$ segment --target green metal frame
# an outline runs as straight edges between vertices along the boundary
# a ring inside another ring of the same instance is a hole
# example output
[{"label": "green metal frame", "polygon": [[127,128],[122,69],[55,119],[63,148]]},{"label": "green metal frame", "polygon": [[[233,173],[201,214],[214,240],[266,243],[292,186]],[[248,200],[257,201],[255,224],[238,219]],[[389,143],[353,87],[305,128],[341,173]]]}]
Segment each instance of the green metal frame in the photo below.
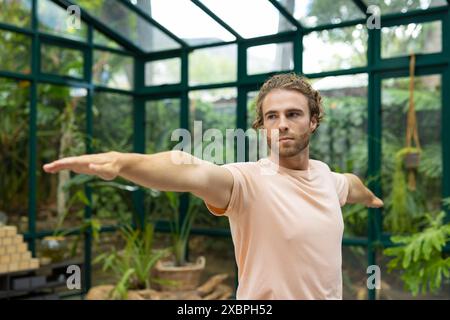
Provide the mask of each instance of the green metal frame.
[{"label": "green metal frame", "polygon": [[[0,22],[0,29],[15,32],[29,36],[32,40],[31,73],[27,74],[0,71],[0,77],[30,81],[29,148],[29,186],[28,206],[29,226],[24,238],[28,241],[30,250],[35,254],[37,240],[51,234],[54,230],[36,231],[36,213],[37,201],[36,197],[37,111],[37,87],[39,83],[48,83],[87,89],[86,128],[86,153],[92,153],[90,141],[93,132],[92,113],[93,98],[96,92],[110,92],[133,96],[133,115],[134,119],[133,150],[140,153],[145,153],[145,105],[147,101],[158,100],[171,97],[180,99],[180,127],[189,129],[189,92],[194,90],[232,87],[237,89],[237,116],[236,127],[246,130],[247,116],[247,96],[248,92],[257,90],[267,77],[281,71],[255,75],[247,75],[247,49],[258,45],[289,42],[293,44],[294,71],[302,74],[302,66],[303,36],[318,31],[364,24],[366,19],[347,21],[337,24],[330,24],[309,28],[303,26],[281,5],[275,0],[267,0],[297,29],[273,35],[245,39],[199,0],[190,0],[220,25],[236,37],[235,41],[190,46],[161,25],[146,13],[126,0],[117,0],[133,12],[177,42],[181,47],[177,49],[147,53],[82,9],[82,18],[88,27],[88,36],[86,42],[71,40],[38,31],[37,0],[32,0],[32,28],[21,28]],[[357,74],[364,73],[368,75],[368,116],[370,120],[368,130],[368,175],[375,176],[381,171],[381,82],[383,78],[408,76],[409,57],[381,59],[380,54],[381,41],[380,30],[368,30],[367,65],[362,67],[311,74],[305,75],[311,78]],[[417,56],[417,75],[440,74],[442,78],[442,156],[443,162],[442,197],[450,197],[450,136],[445,130],[445,125],[450,122],[450,0],[449,5],[425,10],[416,10],[402,14],[398,13],[381,16],[383,27],[411,23],[418,23],[438,20],[442,21],[442,52]],[[237,45],[237,78],[234,82],[191,86],[188,81],[189,55],[193,50],[216,47],[230,44]],[[93,50],[104,50],[129,56],[134,59],[134,89],[130,91],[116,89],[95,85],[92,78]],[[40,72],[41,42],[64,47],[74,48],[83,52],[84,60],[84,79],[78,79],[49,75]],[[377,252],[380,248],[392,246],[387,235],[382,232],[382,218],[380,209],[369,209],[368,222],[368,235],[364,238],[343,238],[343,245],[366,247],[367,253],[368,265],[376,264]],[[181,60],[181,80],[179,84],[149,87],[145,86],[145,64],[149,62],[178,56]],[[91,285],[92,235],[89,229],[84,236],[84,256],[86,267],[83,290],[87,291]],[[95,28],[120,44],[124,50],[105,47],[93,43],[93,34]],[[191,234],[230,238],[229,229],[214,229],[194,228]],[[134,205],[141,223],[144,218],[144,195],[141,189],[132,193]],[[184,218],[189,200],[188,195],[182,195],[180,203],[180,212]],[[373,181],[369,187],[377,194],[381,196],[381,188],[380,181]],[[161,221],[156,224],[157,231],[170,232],[167,222]],[[367,7],[363,0],[353,0],[354,4],[366,15]],[[64,8],[75,3],[67,0],[50,0]],[[100,232],[114,232],[119,226],[103,226]],[[84,218],[89,219],[92,215],[92,209],[86,206]],[[375,289],[368,289],[368,299],[375,299]],[[91,198],[91,190],[86,186],[86,194]],[[450,222],[450,211],[445,218]],[[450,249],[448,244],[446,250]]]}]

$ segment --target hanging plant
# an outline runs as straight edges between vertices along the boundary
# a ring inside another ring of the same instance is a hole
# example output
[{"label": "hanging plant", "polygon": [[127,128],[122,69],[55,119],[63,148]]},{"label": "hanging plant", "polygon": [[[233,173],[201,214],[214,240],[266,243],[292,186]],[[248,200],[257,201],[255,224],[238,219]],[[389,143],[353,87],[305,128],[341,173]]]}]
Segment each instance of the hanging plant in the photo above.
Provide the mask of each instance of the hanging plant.
[{"label": "hanging plant", "polygon": [[[409,104],[407,118],[406,141],[406,148],[402,150],[402,155],[404,158],[404,162],[405,166],[408,171],[408,187],[411,191],[416,189],[416,178],[417,170],[419,166],[420,156],[420,146],[419,135],[417,127],[417,123],[415,107],[414,100],[414,79],[415,59],[415,55],[411,53],[410,64],[410,76],[409,91],[410,95],[409,100]],[[413,142],[415,143],[415,148],[411,147]]]},{"label": "hanging plant", "polygon": [[395,169],[393,173],[392,184],[392,205],[387,221],[390,225],[391,231],[395,233],[403,233],[411,230],[412,224],[412,220],[408,208],[408,191],[406,183],[406,173],[403,168],[404,156],[408,151],[407,147],[397,152],[395,156]]},{"label": "hanging plant", "polygon": [[407,148],[411,150],[404,154],[404,164],[406,169],[411,170],[417,170],[419,166],[420,158],[420,150],[416,148]]},{"label": "hanging plant", "polygon": [[397,233],[414,232],[413,220],[415,211],[411,209],[416,201],[411,198],[411,193],[416,192],[416,177],[418,170],[421,150],[414,102],[414,82],[415,60],[415,55],[411,53],[410,60],[409,99],[407,118],[406,137],[405,142],[406,146],[395,154],[395,167],[392,180],[392,202],[391,211],[386,220],[390,223],[391,231]]}]

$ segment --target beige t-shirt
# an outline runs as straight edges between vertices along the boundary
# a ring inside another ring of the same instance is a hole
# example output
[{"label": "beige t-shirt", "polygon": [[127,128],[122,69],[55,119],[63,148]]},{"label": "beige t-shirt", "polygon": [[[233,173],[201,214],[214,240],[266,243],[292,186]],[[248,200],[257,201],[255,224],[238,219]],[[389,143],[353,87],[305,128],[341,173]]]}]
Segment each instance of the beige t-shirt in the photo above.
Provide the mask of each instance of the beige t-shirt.
[{"label": "beige t-shirt", "polygon": [[237,299],[342,299],[341,246],[344,227],[341,208],[346,202],[349,187],[348,182],[344,175],[332,172],[324,162],[309,159],[309,168],[305,170],[293,170],[278,166],[274,174],[262,174],[268,163],[275,164],[267,159],[262,159],[256,162],[233,163],[224,165],[233,175],[234,181],[230,202],[226,210],[215,208],[207,204],[208,209],[215,215],[224,215],[228,217],[235,250],[235,256],[238,268],[238,280]]}]

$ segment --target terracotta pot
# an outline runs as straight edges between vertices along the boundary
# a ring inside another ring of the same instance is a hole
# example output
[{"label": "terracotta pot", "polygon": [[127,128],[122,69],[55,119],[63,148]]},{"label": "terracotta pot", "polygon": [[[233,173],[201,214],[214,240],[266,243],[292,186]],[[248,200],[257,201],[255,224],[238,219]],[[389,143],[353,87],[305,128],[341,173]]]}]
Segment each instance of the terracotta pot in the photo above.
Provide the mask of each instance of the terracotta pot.
[{"label": "terracotta pot", "polygon": [[405,155],[404,160],[405,165],[406,169],[417,169],[419,165],[420,159],[420,154],[417,152],[410,152]]},{"label": "terracotta pot", "polygon": [[156,287],[162,291],[179,291],[195,290],[199,285],[201,275],[205,267],[206,257],[200,256],[195,263],[188,263],[183,266],[175,266],[174,261],[158,261],[155,267],[153,276],[157,279],[162,281],[166,281],[169,283],[157,284]]}]

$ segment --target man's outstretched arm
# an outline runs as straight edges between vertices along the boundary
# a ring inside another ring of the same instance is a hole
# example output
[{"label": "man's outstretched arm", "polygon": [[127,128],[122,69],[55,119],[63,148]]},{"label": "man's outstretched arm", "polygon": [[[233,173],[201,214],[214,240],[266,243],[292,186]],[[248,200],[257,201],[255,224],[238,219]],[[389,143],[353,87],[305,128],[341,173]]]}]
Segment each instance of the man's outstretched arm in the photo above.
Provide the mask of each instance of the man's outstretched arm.
[{"label": "man's outstretched arm", "polygon": [[180,151],[169,151],[149,155],[133,153],[126,153],[112,152],[64,158],[42,166],[47,173],[55,173],[61,170],[70,170],[78,173],[98,176],[105,180],[111,180],[119,176],[142,186],[163,191],[190,192],[217,208],[226,208],[230,200],[234,178],[228,170],[214,164],[198,159],[187,153]]},{"label": "man's outstretched arm", "polygon": [[347,179],[349,183],[349,190],[346,203],[352,204],[353,203],[359,203],[364,205],[368,207],[378,208],[383,206],[383,201],[374,195],[371,190],[368,189],[356,175],[349,173],[344,173],[344,175]]}]

